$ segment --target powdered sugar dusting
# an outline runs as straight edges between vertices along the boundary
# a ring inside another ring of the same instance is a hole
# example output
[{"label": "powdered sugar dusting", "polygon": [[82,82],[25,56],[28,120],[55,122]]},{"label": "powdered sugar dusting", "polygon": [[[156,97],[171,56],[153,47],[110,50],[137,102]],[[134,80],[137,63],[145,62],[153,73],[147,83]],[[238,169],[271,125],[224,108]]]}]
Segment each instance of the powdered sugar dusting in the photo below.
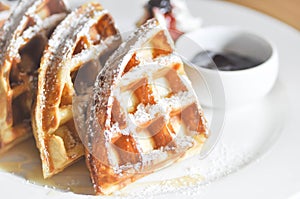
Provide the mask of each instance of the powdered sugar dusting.
[{"label": "powdered sugar dusting", "polygon": [[[15,49],[14,42],[15,44],[15,39],[19,38],[20,34],[24,28],[23,26],[20,26],[20,24],[26,24],[29,15],[29,17],[34,15],[34,11],[33,13],[32,10],[35,10],[37,6],[41,4],[42,0],[34,1],[36,0],[21,0],[9,17],[0,30],[0,49],[4,52],[12,53],[13,57],[17,57],[18,55],[18,49]],[[0,53],[0,65],[4,64],[5,53]],[[19,46],[21,45],[16,45]]]},{"label": "powdered sugar dusting", "polygon": [[[78,69],[85,66],[89,61],[96,63],[95,68],[90,69],[100,70],[101,65],[99,60],[103,54],[107,53],[115,48],[121,41],[119,31],[115,28],[113,20],[108,11],[103,9],[101,5],[97,3],[87,3],[74,10],[57,26],[50,39],[47,46],[42,59],[39,73],[38,82],[39,83],[33,117],[35,121],[34,132],[38,141],[42,159],[47,159],[51,150],[46,145],[51,136],[56,131],[63,127],[68,128],[74,137],[79,150],[74,148],[66,150],[68,154],[66,156],[67,161],[62,162],[60,168],[53,168],[51,172],[54,170],[60,170],[84,154],[82,143],[77,138],[76,131],[69,127],[63,120],[59,115],[62,109],[60,105],[64,103],[64,106],[71,106],[73,94],[75,96],[75,90],[72,79],[76,77]],[[44,168],[50,168],[52,163],[48,161],[43,161]],[[74,112],[79,110],[69,110],[70,116],[66,121],[71,121]],[[99,27],[104,28],[100,31],[96,30]],[[82,136],[83,140],[88,139]],[[85,108],[85,106],[75,108]],[[65,142],[70,142],[65,140],[61,139]]]},{"label": "powdered sugar dusting", "polygon": [[[171,178],[167,178],[160,181],[142,180],[115,194],[116,195],[122,198],[128,198],[132,197],[141,198],[150,197],[161,196],[169,194],[176,192],[184,196],[191,196],[191,195],[199,197],[205,194],[207,188],[211,183],[224,177],[238,170],[249,163],[255,154],[243,152],[227,145],[223,143],[219,143],[211,155],[206,158],[207,159],[202,160],[198,157],[195,157],[190,160],[187,160],[186,166],[181,166],[180,172],[182,176]],[[160,171],[163,178],[165,171]],[[170,168],[176,171],[176,167],[174,168]]]},{"label": "powdered sugar dusting", "polygon": [[[139,65],[130,70],[130,73],[125,73],[122,77],[122,81],[118,81],[117,83],[119,87],[122,87],[127,85],[136,81],[136,77],[146,77],[150,80],[152,80],[155,73],[159,72],[159,70],[170,66],[175,63],[181,63],[181,60],[179,56],[172,54],[163,57],[159,57],[153,60],[149,59],[151,60],[139,59],[141,60]],[[186,75],[181,75],[184,76]]]},{"label": "powdered sugar dusting", "polygon": [[[88,126],[89,146],[92,146],[88,159],[92,168],[93,178],[97,188],[109,193],[119,188],[107,179],[114,179],[114,183],[127,184],[127,180],[132,176],[162,168],[190,153],[186,153],[188,148],[191,155],[198,150],[206,138],[201,131],[207,131],[207,126],[201,126],[202,130],[195,129],[197,135],[193,134],[192,130],[197,124],[193,127],[180,117],[186,113],[192,117],[203,116],[195,94],[190,86],[186,87],[185,84],[190,84],[187,78],[180,78],[186,75],[183,69],[183,63],[179,56],[173,54],[174,44],[167,30],[155,20],[150,20],[144,25],[135,31],[110,57],[99,74],[94,85],[93,96],[89,116]],[[160,87],[170,90],[170,92],[160,92]],[[95,160],[97,165],[104,165],[107,167],[99,166],[93,167]],[[199,121],[196,119],[192,119],[191,123]],[[198,140],[202,135],[204,140]],[[179,129],[182,123],[183,130]],[[104,181],[99,185],[98,181]],[[176,137],[179,132],[181,136]],[[106,146],[99,149],[102,145]]]},{"label": "powdered sugar dusting", "polygon": [[[118,82],[122,74],[123,73],[119,71],[123,71],[126,64],[130,59],[133,53],[136,49],[140,49],[145,42],[146,42],[148,38],[156,34],[158,31],[163,30],[168,31],[158,24],[157,20],[151,20],[145,25],[138,29],[128,38],[126,42],[123,42],[115,52],[110,56],[105,65],[103,69],[99,74],[96,80],[93,92],[94,94],[93,99],[94,103],[91,105],[91,109],[89,121],[89,137],[93,138],[97,137],[97,133],[99,132],[99,129],[95,129],[96,124],[99,128],[99,123],[95,121],[96,112],[103,109],[107,111],[101,113],[109,116],[111,112],[112,102],[111,100],[109,104],[110,95],[113,90],[115,86]],[[170,37],[169,36],[169,41],[172,41]],[[108,138],[105,139],[109,142]],[[101,125],[105,126],[104,124]]]},{"label": "powdered sugar dusting", "polygon": [[[99,9],[99,5],[97,9],[96,9],[93,4],[88,4],[77,9],[68,15],[58,27],[55,30],[50,40],[49,39],[47,50],[44,55],[42,60],[39,78],[39,83],[38,98],[38,107],[43,110],[46,99],[46,94],[52,91],[44,89],[46,85],[45,79],[50,79],[50,77],[58,78],[62,78],[60,87],[63,88],[64,84],[64,76],[58,76],[59,68],[63,67],[67,74],[69,74],[83,64],[91,60],[96,59],[111,45],[121,40],[119,34],[109,37],[105,40],[101,41],[99,45],[92,45],[75,56],[73,54],[77,42],[81,36],[85,36],[89,38],[89,33],[90,27],[98,22],[103,16],[108,14],[108,10]],[[57,103],[59,103],[59,99],[57,99]]]},{"label": "powdered sugar dusting", "polygon": [[143,161],[143,165],[144,167],[151,166],[156,162],[161,162],[167,159],[168,157],[168,153],[166,151],[158,150],[154,150],[154,151],[150,153],[146,153],[142,154]]},{"label": "powdered sugar dusting", "polygon": [[[134,122],[138,125],[146,123],[161,115],[165,116],[169,116],[170,112],[173,110],[180,109],[184,109],[186,106],[191,104],[195,102],[196,100],[195,96],[192,93],[188,92],[181,92],[169,98],[167,98],[159,99],[155,105],[146,105],[146,106],[142,104],[138,105],[137,110],[134,114],[130,114],[131,117]],[[164,118],[167,120],[170,118]]]}]

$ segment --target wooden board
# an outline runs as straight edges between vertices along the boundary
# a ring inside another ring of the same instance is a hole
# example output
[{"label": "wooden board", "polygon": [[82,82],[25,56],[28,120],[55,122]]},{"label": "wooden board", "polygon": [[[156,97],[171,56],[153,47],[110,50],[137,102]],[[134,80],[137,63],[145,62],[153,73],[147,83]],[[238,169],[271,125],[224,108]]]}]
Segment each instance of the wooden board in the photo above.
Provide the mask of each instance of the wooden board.
[{"label": "wooden board", "polygon": [[299,30],[300,30],[300,0],[225,0],[227,1],[239,4],[260,11],[278,19],[290,25]]}]

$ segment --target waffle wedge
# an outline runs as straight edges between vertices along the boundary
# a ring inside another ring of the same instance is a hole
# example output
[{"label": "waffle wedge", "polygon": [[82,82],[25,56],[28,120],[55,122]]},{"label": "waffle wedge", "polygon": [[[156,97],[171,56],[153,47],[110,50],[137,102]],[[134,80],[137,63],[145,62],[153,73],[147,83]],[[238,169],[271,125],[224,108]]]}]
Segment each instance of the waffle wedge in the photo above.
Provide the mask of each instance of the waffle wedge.
[{"label": "waffle wedge", "polygon": [[66,167],[84,155],[84,148],[76,131],[74,124],[72,108],[72,99],[76,92],[74,88],[74,81],[77,71],[86,63],[94,60],[97,64],[98,59],[109,50],[116,47],[120,44],[121,40],[119,33],[110,14],[97,3],[90,3],[82,6],[71,13],[61,22],[52,35],[47,46],[41,62],[38,78],[38,84],[37,95],[32,116],[33,131],[42,162],[43,172],[44,177],[48,178],[61,171]]},{"label": "waffle wedge", "polygon": [[90,114],[88,122],[86,162],[90,171],[96,193],[108,195],[146,175],[185,157],[199,152],[208,135],[208,127],[201,108],[188,78],[184,70],[183,63],[180,57],[174,54],[173,42],[167,30],[155,20],[150,20],[135,32],[126,42],[121,45],[109,59],[104,68],[99,74],[96,81],[90,107]]},{"label": "waffle wedge", "polygon": [[65,16],[67,11],[62,1],[58,0],[24,0],[19,3],[10,16],[5,22],[0,30],[0,108],[0,152],[3,152],[32,135],[31,130],[30,117],[34,88],[35,77],[36,71],[39,66],[41,56],[49,36],[55,27]]}]

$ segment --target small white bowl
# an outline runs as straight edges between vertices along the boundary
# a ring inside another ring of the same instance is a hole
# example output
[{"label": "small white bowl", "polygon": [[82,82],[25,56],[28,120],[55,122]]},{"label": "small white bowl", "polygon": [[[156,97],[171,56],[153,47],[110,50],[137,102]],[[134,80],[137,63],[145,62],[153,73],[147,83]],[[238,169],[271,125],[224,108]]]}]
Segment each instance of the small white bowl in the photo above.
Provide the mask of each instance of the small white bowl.
[{"label": "small white bowl", "polygon": [[[260,65],[247,69],[232,71],[224,71],[208,69],[190,64],[186,68],[187,72],[190,77],[197,94],[202,105],[209,107],[231,107],[235,107],[248,104],[261,98],[267,94],[272,88],[278,76],[278,55],[277,50],[274,44],[261,36],[243,29],[236,27],[214,26],[212,27],[202,28],[186,34],[179,38],[176,44],[177,52],[185,59],[189,61],[198,53],[207,50],[218,51],[216,52],[230,51],[247,57],[254,58],[262,62]],[[200,71],[202,78],[199,78]],[[198,72],[197,76],[195,72]]]}]

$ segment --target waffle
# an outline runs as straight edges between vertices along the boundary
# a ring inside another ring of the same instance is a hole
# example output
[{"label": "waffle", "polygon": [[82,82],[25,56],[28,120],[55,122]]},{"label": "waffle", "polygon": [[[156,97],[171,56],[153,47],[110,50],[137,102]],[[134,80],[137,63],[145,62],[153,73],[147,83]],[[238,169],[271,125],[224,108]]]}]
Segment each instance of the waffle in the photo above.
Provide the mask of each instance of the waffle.
[{"label": "waffle", "polygon": [[[84,148],[77,133],[74,125],[72,103],[72,99],[76,92],[74,85],[74,80],[79,69],[87,63],[93,61],[98,64],[98,59],[108,51],[116,47],[120,44],[121,40],[119,33],[115,26],[112,18],[108,11],[103,9],[101,5],[96,3],[90,3],[80,7],[67,16],[56,29],[50,39],[42,58],[38,78],[38,85],[37,96],[32,116],[33,131],[41,157],[44,177],[48,178],[61,171],[66,167],[71,164],[84,155]],[[102,67],[99,63],[98,67]]]},{"label": "waffle", "polygon": [[121,45],[109,59],[103,69],[99,74],[95,83],[93,95],[90,104],[90,113],[88,122],[86,162],[90,171],[96,193],[108,195],[122,188],[140,178],[185,157],[199,152],[208,135],[207,124],[190,82],[185,72],[181,58],[174,53],[174,47],[169,32],[155,20],[150,20],[136,31],[126,42]]},{"label": "waffle", "polygon": [[5,22],[0,31],[0,98],[0,152],[4,152],[18,143],[24,140],[32,135],[31,131],[30,116],[33,95],[35,75],[45,46],[51,33],[56,25],[62,20],[66,13],[66,9],[63,3],[59,0],[24,0],[19,3],[10,16]]}]

